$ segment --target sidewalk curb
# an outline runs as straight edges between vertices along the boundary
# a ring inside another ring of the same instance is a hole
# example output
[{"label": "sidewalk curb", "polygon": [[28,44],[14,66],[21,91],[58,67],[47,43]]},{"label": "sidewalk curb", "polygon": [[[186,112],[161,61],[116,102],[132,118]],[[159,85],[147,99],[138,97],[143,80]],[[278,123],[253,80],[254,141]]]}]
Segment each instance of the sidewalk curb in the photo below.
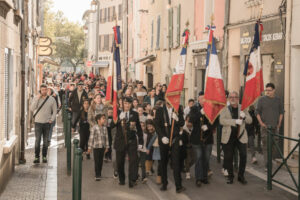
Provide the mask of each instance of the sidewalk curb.
[{"label": "sidewalk curb", "polygon": [[[246,165],[246,171],[251,174],[267,182],[267,175],[260,172],[256,170],[252,167]],[[296,196],[299,196],[297,195],[299,194],[294,191],[282,186],[283,185],[278,184],[274,182],[275,183],[271,183],[274,185],[279,188]],[[217,153],[214,149],[212,152],[213,157],[214,156],[217,157]],[[223,160],[223,158],[221,155],[221,159]]]},{"label": "sidewalk curb", "polygon": [[57,134],[58,136],[57,125],[55,133],[52,138],[52,141],[56,143],[55,145],[49,147],[49,157],[47,175],[46,183],[45,196],[44,200],[57,200],[57,191],[58,193],[57,184],[57,151],[58,153]]}]

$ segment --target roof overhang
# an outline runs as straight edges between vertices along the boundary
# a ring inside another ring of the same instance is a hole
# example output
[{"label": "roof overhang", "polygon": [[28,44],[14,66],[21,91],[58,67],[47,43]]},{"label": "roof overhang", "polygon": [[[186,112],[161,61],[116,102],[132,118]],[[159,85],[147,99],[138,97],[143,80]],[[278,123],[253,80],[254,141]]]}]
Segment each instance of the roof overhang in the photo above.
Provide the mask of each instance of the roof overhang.
[{"label": "roof overhang", "polygon": [[134,64],[135,62],[135,64],[141,62],[145,63],[154,61],[156,58],[157,57],[156,54],[153,54],[146,56],[135,60]]}]

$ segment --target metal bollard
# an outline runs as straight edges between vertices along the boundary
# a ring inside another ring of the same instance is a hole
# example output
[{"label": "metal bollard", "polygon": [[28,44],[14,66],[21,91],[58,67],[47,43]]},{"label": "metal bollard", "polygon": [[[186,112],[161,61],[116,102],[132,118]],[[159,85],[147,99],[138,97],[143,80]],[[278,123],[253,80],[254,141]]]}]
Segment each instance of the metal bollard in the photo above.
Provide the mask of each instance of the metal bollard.
[{"label": "metal bollard", "polygon": [[75,171],[76,171],[75,176],[73,179],[74,183],[72,184],[73,186],[73,195],[72,199],[75,200],[81,200],[82,181],[82,150],[79,148],[78,147],[75,151],[75,165],[73,167]]},{"label": "metal bollard", "polygon": [[75,188],[74,184],[75,182],[75,178],[77,175],[77,171],[75,170],[76,162],[75,164],[76,149],[78,149],[79,140],[78,139],[74,139],[73,142],[73,162],[72,177],[72,195],[74,198],[75,194]]},{"label": "metal bollard", "polygon": [[68,112],[67,129],[66,135],[66,139],[67,155],[67,172],[70,177],[71,173],[71,119],[72,117],[70,112]]},{"label": "metal bollard", "polygon": [[300,134],[298,134],[298,138],[299,136],[298,141],[298,145],[299,143],[298,150],[298,189],[297,187],[298,191],[298,200],[300,200],[300,183],[299,185],[300,177],[300,152],[299,154],[300,150]]},{"label": "metal bollard", "polygon": [[272,190],[272,144],[273,138],[272,140],[273,136],[271,130],[270,126],[269,128],[268,126],[267,135],[267,153],[268,157],[267,166],[267,188],[268,190]]},{"label": "metal bollard", "polygon": [[217,162],[220,163],[221,161],[221,132],[222,130],[221,125],[218,125],[217,130]]},{"label": "metal bollard", "polygon": [[68,127],[68,116],[67,107],[68,106],[64,105],[64,111],[63,109],[64,115],[64,128],[65,126],[64,131],[65,141],[64,144],[66,148],[67,133]]}]

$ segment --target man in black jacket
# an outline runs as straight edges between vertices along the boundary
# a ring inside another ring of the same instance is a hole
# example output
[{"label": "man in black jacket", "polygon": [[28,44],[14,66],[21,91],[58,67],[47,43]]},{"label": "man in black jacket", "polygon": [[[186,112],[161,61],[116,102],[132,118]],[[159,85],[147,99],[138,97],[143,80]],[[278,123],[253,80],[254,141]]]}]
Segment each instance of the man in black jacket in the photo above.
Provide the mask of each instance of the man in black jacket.
[{"label": "man in black jacket", "polygon": [[[142,149],[143,141],[143,134],[139,119],[138,113],[131,109],[132,105],[132,98],[126,97],[124,100],[124,109],[119,115],[118,121],[116,125],[112,124],[112,126],[117,126],[117,132],[115,138],[114,144],[114,148],[116,151],[116,155],[117,165],[119,177],[119,185],[125,185],[125,173],[124,169],[126,153],[128,154],[129,160],[129,187],[132,188],[135,184],[137,179],[138,163],[137,149]],[[138,135],[138,140],[139,146],[137,143],[137,137]]]},{"label": "man in black jacket", "polygon": [[183,191],[184,189],[181,184],[181,180],[180,173],[181,173],[180,168],[179,161],[180,163],[179,154],[179,139],[180,127],[184,126],[183,112],[179,112],[179,116],[174,112],[172,106],[168,104],[164,105],[156,110],[156,114],[154,119],[156,131],[158,135],[161,158],[162,185],[161,190],[166,192],[168,183],[167,170],[168,162],[170,147],[170,141],[172,121],[174,118],[174,126],[172,144],[172,155],[173,161],[172,165],[174,170],[174,176],[176,184],[176,191],[179,192]]},{"label": "man in black jacket", "polygon": [[215,129],[215,125],[210,124],[210,123],[206,117],[203,109],[204,97],[204,93],[200,91],[198,98],[198,103],[191,108],[190,115],[190,120],[193,124],[193,129],[191,133],[191,143],[195,153],[196,158],[195,167],[195,172],[196,184],[199,188],[201,185],[201,183],[208,184],[208,178],[209,162],[212,150],[213,140],[213,133]]},{"label": "man in black jacket", "polygon": [[76,125],[79,119],[80,111],[83,101],[83,100],[88,99],[88,95],[87,94],[83,88],[83,84],[84,83],[80,82],[77,84],[77,88],[71,93],[68,103],[69,109],[72,113],[72,128],[74,132],[76,128]]}]

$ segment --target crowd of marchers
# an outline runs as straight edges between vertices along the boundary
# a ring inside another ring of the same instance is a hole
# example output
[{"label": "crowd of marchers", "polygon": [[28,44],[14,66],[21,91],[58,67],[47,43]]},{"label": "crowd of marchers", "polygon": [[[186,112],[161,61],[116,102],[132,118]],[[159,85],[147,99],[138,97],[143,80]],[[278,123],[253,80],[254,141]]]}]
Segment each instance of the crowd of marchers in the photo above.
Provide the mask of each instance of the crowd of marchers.
[{"label": "crowd of marchers", "polygon": [[168,183],[168,171],[172,169],[177,193],[183,192],[186,188],[182,184],[182,173],[185,173],[185,179],[191,179],[190,166],[195,165],[195,173],[193,173],[197,187],[209,183],[209,177],[213,175],[210,165],[211,155],[217,128],[221,133],[221,146],[224,154],[223,171],[227,183],[231,185],[234,181],[234,173],[233,162],[236,150],[239,157],[237,180],[242,184],[247,184],[245,173],[248,148],[252,158],[252,164],[257,163],[256,156],[255,138],[258,134],[261,138],[265,170],[267,166],[266,152],[267,136],[267,127],[272,127],[273,131],[279,131],[282,123],[283,113],[283,106],[280,99],[275,96],[275,86],[271,83],[266,84],[264,96],[260,97],[256,105],[242,112],[238,92],[232,91],[226,92],[227,104],[213,124],[207,119],[203,108],[204,98],[204,93],[200,91],[197,98],[189,100],[186,107],[180,105],[178,112],[174,112],[173,107],[165,99],[167,88],[166,84],[157,83],[154,88],[146,88],[142,81],[134,81],[122,82],[122,88],[118,93],[117,118],[114,118],[114,111],[110,102],[105,102],[107,84],[104,76],[92,74],[60,73],[44,72],[43,82],[40,86],[39,94],[32,100],[31,107],[34,119],[36,140],[34,164],[40,163],[40,152],[41,138],[43,138],[42,155],[42,162],[47,163],[47,151],[51,141],[53,128],[56,123],[56,117],[64,103],[72,116],[72,134],[79,134],[80,140],[80,147],[87,159],[94,158],[95,172],[95,180],[100,182],[103,162],[111,163],[114,170],[113,177],[119,180],[119,185],[125,185],[125,163],[128,159],[127,183],[131,189],[139,182],[143,183],[147,182],[147,177],[156,175],[156,183],[161,186],[160,191],[166,191]]}]

